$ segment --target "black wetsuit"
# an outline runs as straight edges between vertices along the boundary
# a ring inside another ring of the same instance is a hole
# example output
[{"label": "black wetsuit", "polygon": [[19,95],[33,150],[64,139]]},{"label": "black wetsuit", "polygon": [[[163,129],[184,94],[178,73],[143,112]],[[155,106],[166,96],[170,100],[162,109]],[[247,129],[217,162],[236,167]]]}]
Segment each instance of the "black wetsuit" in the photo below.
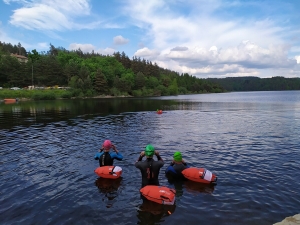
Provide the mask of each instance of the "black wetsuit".
[{"label": "black wetsuit", "polygon": [[172,171],[170,171],[172,176],[174,177],[172,178],[179,179],[184,179],[184,177],[182,173],[181,172],[185,169],[187,168],[187,164],[186,163],[182,163],[178,164],[179,163],[173,163],[173,162],[169,165],[172,166],[174,170],[177,173],[172,173]]},{"label": "black wetsuit", "polygon": [[176,163],[172,163],[169,165],[173,166],[173,167],[177,174],[181,174],[182,171],[187,168],[187,164],[186,163],[182,163],[178,164]]},{"label": "black wetsuit", "polygon": [[146,186],[147,185],[159,185],[159,183],[158,178],[160,169],[164,164],[164,162],[159,155],[158,157],[157,155],[158,161],[154,161],[152,158],[148,158],[144,161],[140,161],[142,160],[141,156],[135,164],[136,168],[140,169],[142,177],[142,187]]}]

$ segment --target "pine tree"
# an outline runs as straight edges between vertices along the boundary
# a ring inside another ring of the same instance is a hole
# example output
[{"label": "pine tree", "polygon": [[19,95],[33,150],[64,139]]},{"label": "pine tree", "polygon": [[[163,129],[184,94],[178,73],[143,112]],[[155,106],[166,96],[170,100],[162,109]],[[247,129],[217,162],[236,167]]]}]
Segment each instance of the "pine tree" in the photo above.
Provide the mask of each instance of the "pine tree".
[{"label": "pine tree", "polygon": [[98,69],[95,75],[95,80],[94,87],[97,92],[97,93],[102,94],[107,94],[108,92],[108,85],[104,75],[100,69]]},{"label": "pine tree", "polygon": [[142,89],[145,85],[145,77],[143,73],[142,72],[138,72],[135,77],[135,88],[138,89]]}]

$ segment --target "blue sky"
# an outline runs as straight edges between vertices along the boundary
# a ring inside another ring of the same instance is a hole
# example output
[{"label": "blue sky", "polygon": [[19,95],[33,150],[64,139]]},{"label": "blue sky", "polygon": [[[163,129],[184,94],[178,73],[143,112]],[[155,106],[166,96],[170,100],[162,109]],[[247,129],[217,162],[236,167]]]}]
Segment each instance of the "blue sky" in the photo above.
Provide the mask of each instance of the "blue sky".
[{"label": "blue sky", "polygon": [[93,50],[102,54],[111,54],[116,51],[124,52],[131,58],[135,56],[147,59],[163,67],[182,73],[188,73],[201,78],[214,77],[250,76],[267,77],[277,76],[292,77],[300,77],[300,0],[175,0],[30,0],[0,0],[0,41],[15,44],[19,42],[28,50],[48,51],[50,43],[56,47],[63,47],[68,50],[79,49],[85,52],[89,52]]}]

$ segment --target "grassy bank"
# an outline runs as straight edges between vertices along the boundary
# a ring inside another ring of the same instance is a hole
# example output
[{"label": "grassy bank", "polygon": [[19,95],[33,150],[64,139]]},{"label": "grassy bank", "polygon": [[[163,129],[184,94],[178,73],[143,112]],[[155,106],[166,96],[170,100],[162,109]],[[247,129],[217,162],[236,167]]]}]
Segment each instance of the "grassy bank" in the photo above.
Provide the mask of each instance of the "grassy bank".
[{"label": "grassy bank", "polygon": [[55,89],[49,90],[17,90],[4,89],[0,90],[0,99],[15,98],[17,98],[21,100],[24,99],[43,100],[54,100],[60,98],[70,99],[70,98],[74,97],[72,91],[68,90]]}]

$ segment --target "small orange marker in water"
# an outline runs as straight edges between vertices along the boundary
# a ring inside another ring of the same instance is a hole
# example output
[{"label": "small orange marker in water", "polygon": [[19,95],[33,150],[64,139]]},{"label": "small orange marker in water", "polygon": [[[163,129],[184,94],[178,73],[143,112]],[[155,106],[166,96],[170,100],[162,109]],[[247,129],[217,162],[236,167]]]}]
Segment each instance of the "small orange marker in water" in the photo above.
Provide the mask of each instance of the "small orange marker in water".
[{"label": "small orange marker in water", "polygon": [[168,211],[168,214],[171,215],[171,213],[172,212]]}]

